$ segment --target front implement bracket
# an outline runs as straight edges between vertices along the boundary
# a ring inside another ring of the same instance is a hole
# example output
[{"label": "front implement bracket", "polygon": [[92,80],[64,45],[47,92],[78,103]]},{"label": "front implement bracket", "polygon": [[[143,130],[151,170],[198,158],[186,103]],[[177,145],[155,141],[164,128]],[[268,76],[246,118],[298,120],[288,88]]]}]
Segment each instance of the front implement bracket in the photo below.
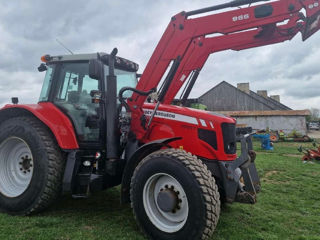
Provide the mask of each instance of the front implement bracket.
[{"label": "front implement bracket", "polygon": [[250,134],[242,134],[237,137],[237,142],[240,142],[241,146],[241,154],[236,160],[232,161],[211,161],[207,160],[203,162],[208,166],[208,167],[216,179],[223,191],[223,198],[230,203],[235,201],[245,203],[255,203],[257,194],[261,189],[260,185],[260,181],[254,161],[256,156],[252,146],[252,138]]}]

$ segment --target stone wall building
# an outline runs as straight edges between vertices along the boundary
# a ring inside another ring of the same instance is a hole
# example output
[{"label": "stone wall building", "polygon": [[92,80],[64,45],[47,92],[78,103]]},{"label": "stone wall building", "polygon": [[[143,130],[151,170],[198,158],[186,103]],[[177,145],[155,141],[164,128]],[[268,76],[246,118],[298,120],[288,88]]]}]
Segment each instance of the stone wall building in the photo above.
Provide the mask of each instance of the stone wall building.
[{"label": "stone wall building", "polygon": [[275,110],[271,111],[223,111],[218,113],[230,116],[236,119],[238,126],[250,126],[255,130],[259,130],[268,129],[276,131],[282,130],[284,133],[289,134],[295,131],[303,135],[307,135],[306,116],[310,115],[309,110],[288,110],[284,111]]}]

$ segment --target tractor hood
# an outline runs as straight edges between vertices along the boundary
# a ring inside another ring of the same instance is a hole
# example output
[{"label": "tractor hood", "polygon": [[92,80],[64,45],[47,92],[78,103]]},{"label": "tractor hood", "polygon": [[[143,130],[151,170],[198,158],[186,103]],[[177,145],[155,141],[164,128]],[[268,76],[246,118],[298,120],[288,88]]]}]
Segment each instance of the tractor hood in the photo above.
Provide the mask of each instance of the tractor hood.
[{"label": "tractor hood", "polygon": [[[176,121],[183,123],[183,122],[192,124],[204,127],[210,127],[215,124],[228,123],[236,124],[236,120],[235,119],[221,114],[208,111],[189,108],[172,105],[163,105],[161,104],[158,109],[154,117],[155,118],[159,118],[171,120]],[[144,104],[143,106],[144,114],[147,116],[151,116],[152,113],[155,106],[155,104]]]},{"label": "tractor hood", "polygon": [[[145,136],[144,142],[148,142],[160,139],[177,137],[181,137],[181,139],[172,143],[172,147],[183,149],[193,154],[206,159],[217,159],[227,161],[236,159],[236,144],[235,119],[211,112],[183,107],[168,105],[160,105]],[[155,104],[143,104],[143,110],[146,117],[150,117],[152,115]]]}]

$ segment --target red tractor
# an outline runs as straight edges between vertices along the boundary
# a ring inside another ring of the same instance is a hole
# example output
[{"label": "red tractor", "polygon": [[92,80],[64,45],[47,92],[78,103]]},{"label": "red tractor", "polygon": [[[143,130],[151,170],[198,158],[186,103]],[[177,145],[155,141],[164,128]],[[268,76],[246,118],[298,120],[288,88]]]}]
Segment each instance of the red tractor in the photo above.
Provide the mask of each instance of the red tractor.
[{"label": "red tractor", "polygon": [[298,151],[304,153],[304,154],[301,159],[304,162],[308,162],[313,160],[317,160],[320,161],[320,145],[317,146],[317,143],[313,142],[313,147],[315,147],[315,149],[309,148],[303,148],[301,145],[298,149]]},{"label": "red tractor", "polygon": [[[147,236],[153,239],[208,239],[216,227],[220,212],[220,202],[237,202],[255,203],[260,184],[254,161],[250,135],[243,132],[236,136],[235,119],[209,112],[170,105],[180,88],[186,86],[180,104],[185,102],[204,64],[211,53],[231,49],[236,51],[290,40],[300,31],[304,41],[319,29],[320,9],[318,0],[280,0],[243,7],[243,5],[255,3],[261,0],[236,0],[229,3],[188,12],[182,12],[172,17],[170,22],[138,82],[138,64],[117,56],[116,48],[109,54],[101,53],[53,56],[45,55],[38,70],[46,73],[38,104],[20,105],[15,97],[12,104],[0,109],[0,209],[10,214],[27,215],[41,211],[51,204],[62,191],[71,193],[75,197],[86,197],[91,193],[121,184],[121,202],[131,202],[136,219]],[[236,141],[240,142],[241,154],[237,156]],[[220,10],[230,7],[237,9],[224,12]]]}]

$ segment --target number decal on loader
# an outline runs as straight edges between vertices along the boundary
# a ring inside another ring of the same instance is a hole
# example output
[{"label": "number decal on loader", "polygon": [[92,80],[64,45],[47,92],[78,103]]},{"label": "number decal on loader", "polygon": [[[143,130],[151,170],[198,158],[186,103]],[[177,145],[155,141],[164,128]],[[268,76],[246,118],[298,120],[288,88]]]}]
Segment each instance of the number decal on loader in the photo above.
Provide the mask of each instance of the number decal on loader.
[{"label": "number decal on loader", "polygon": [[250,18],[249,14],[242,14],[244,15],[235,16],[232,18],[233,22],[244,20],[246,20]]}]

